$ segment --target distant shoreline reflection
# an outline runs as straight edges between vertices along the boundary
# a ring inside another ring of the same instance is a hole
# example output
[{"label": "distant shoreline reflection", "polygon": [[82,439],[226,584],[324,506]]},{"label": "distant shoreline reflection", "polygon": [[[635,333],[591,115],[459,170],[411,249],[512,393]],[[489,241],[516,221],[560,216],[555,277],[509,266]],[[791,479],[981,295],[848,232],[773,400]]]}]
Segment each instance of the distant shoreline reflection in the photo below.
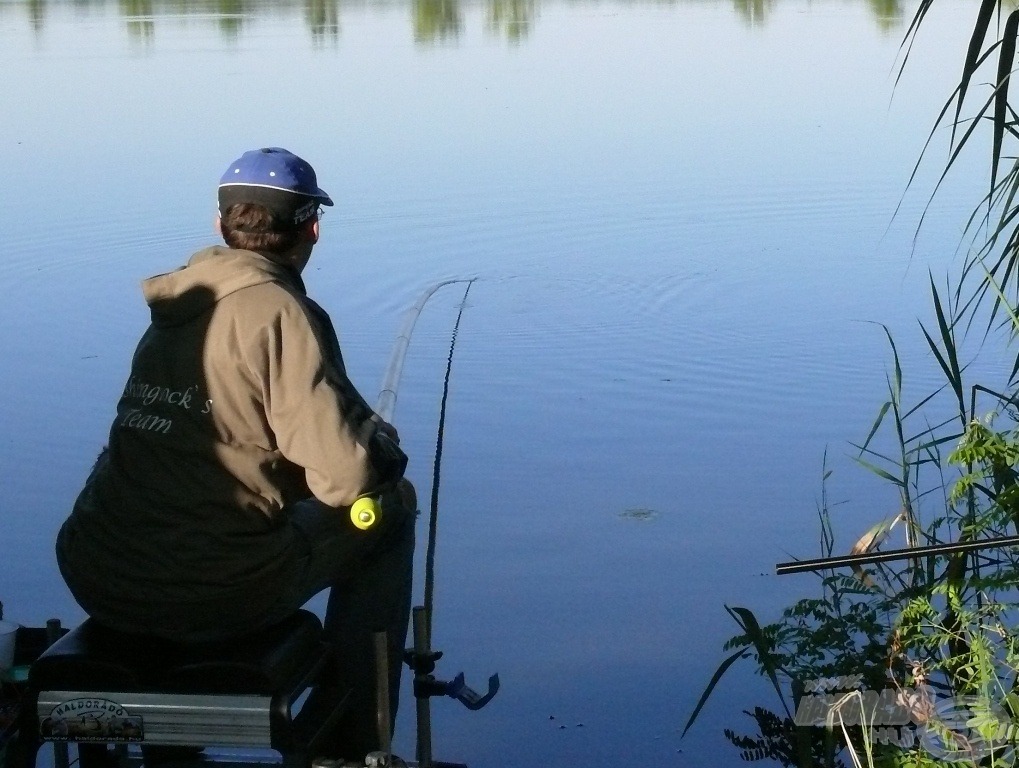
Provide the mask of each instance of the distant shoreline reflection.
[{"label": "distant shoreline reflection", "polygon": [[[247,25],[260,18],[282,12],[301,13],[315,42],[337,41],[341,36],[341,12],[343,8],[374,8],[386,10],[403,5],[409,6],[414,41],[423,44],[456,42],[464,31],[464,8],[484,7],[486,32],[515,44],[528,37],[538,17],[542,0],[70,0],[23,0],[6,6],[22,9],[37,33],[45,28],[50,12],[55,8],[69,6],[77,12],[103,12],[113,6],[121,14],[132,37],[151,42],[157,35],[157,24],[183,17],[202,17],[211,25],[216,25],[225,40],[237,40]],[[640,6],[729,5],[748,26],[761,27],[767,23],[769,15],[782,0],[611,0],[611,4]],[[904,17],[902,0],[857,0],[869,8],[879,29],[887,33],[900,27]],[[546,4],[562,3],[586,7],[610,3],[605,0],[544,0]]]}]

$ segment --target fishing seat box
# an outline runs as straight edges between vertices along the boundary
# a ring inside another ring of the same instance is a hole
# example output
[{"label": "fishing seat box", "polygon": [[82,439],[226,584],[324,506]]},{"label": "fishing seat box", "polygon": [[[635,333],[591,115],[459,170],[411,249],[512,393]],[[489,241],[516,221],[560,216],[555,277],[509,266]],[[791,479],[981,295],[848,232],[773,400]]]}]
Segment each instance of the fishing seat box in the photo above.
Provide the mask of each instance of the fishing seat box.
[{"label": "fishing seat box", "polygon": [[251,636],[231,642],[190,646],[112,631],[89,619],[48,648],[31,667],[21,729],[24,768],[34,768],[39,747],[46,742],[75,742],[84,766],[110,765],[115,755],[126,756],[128,744],[141,745],[141,754],[187,754],[167,747],[220,747],[228,751],[276,750],[287,768],[308,767],[342,714],[345,695],[337,689],[319,685],[303,707],[305,691],[321,680],[329,665],[330,646],[323,641],[321,624],[315,614],[302,610],[282,623]]}]

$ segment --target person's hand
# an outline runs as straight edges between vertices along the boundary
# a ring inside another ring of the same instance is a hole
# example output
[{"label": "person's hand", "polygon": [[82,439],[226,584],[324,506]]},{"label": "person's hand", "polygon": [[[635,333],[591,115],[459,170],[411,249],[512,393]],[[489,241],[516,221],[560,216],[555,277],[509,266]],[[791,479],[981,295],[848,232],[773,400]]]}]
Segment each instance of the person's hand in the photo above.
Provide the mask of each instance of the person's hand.
[{"label": "person's hand", "polygon": [[374,419],[376,422],[378,431],[379,431],[398,445],[400,441],[397,429],[391,424],[376,416]]}]

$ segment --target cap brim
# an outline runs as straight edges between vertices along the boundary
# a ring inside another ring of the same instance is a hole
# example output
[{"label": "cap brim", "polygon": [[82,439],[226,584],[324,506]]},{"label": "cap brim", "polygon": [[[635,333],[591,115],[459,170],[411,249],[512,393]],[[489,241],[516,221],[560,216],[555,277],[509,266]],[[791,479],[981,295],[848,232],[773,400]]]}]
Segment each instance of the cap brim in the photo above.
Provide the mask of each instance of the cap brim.
[{"label": "cap brim", "polygon": [[219,211],[221,215],[232,205],[243,203],[249,203],[262,206],[272,213],[274,230],[279,231],[293,228],[312,217],[318,205],[333,205],[332,201],[324,192],[316,188],[321,194],[300,194],[271,187],[252,185],[231,184],[220,186],[218,190]]}]

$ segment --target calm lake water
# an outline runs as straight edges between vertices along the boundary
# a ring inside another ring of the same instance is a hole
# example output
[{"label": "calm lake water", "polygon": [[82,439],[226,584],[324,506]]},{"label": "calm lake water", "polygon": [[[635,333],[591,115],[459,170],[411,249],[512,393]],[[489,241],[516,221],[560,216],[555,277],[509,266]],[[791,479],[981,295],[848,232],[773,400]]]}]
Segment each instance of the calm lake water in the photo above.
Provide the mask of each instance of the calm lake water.
[{"label": "calm lake water", "polygon": [[[957,263],[962,228],[985,183],[986,159],[965,155],[913,235],[946,153],[942,134],[909,193],[906,181],[961,65],[973,4],[938,0],[897,86],[900,43],[915,6],[890,0],[464,1],[362,2],[0,1],[2,293],[0,305],[0,484],[0,595],[8,618],[33,626],[54,615],[71,625],[82,618],[55,571],[51,542],[105,437],[134,343],[148,321],[138,281],[181,264],[193,250],[214,241],[215,184],[226,163],[248,148],[281,144],[310,159],[335,201],[307,277],[309,292],[334,315],[352,376],[370,400],[377,391],[403,313],[429,284],[476,276],[459,334],[449,394],[438,527],[435,646],[445,651],[439,674],[463,671],[479,687],[498,670],[504,690],[476,715],[449,701],[434,706],[436,756],[475,766],[740,765],[721,728],[750,729],[742,709],[775,703],[761,682],[734,670],[685,739],[679,733],[735,629],[722,604],[749,606],[766,620],[815,587],[811,578],[771,576],[775,562],[818,554],[816,503],[827,448],[842,550],[874,522],[898,511],[895,493],[852,463],[849,441],[863,439],[885,395],[890,356],[879,322],[888,324],[900,345],[908,391],[919,396],[938,383],[915,322],[929,317],[928,269],[940,283]],[[421,317],[408,355],[396,417],[422,498],[428,500],[443,372],[462,290],[455,285],[438,292]],[[397,751],[413,754],[413,700],[406,695]]]}]

